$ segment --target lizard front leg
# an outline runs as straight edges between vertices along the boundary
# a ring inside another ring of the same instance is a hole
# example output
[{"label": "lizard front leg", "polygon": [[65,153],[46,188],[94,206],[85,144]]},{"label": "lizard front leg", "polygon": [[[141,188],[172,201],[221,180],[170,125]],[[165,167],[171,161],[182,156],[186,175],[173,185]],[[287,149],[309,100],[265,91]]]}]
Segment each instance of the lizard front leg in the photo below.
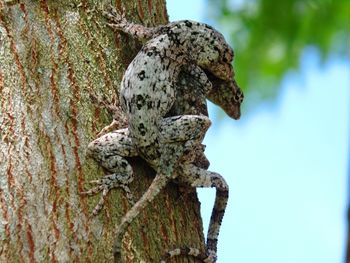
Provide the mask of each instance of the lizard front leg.
[{"label": "lizard front leg", "polygon": [[[213,87],[211,82],[208,78],[206,74],[201,68],[194,64],[190,64],[185,66],[180,73],[176,86],[177,86],[177,98],[167,116],[186,115],[201,115],[208,116],[207,103],[206,98],[206,94],[211,91]],[[198,166],[202,168],[206,169],[210,166],[209,160],[205,157],[203,146],[201,150],[196,151],[196,155],[194,163]]]},{"label": "lizard front leg", "polygon": [[104,14],[110,22],[108,25],[109,26],[115,30],[121,31],[130,35],[136,38],[141,41],[147,40],[150,39],[160,32],[162,28],[162,26],[158,27],[151,27],[149,28],[144,26],[140,24],[136,24],[132,22],[127,21],[125,17],[125,10],[122,10],[122,12],[117,11],[114,7],[110,6],[108,10],[104,12]]}]

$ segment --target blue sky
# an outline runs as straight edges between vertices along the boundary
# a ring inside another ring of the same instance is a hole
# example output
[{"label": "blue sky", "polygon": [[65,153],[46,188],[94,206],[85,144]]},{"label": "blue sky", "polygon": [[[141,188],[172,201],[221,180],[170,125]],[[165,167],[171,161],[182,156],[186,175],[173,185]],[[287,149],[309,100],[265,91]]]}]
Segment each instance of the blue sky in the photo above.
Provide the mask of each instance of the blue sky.
[{"label": "blue sky", "polygon": [[[227,118],[220,120],[216,119],[217,107],[209,105],[210,115],[214,121],[205,138],[206,154],[211,163],[210,170],[218,172],[224,176],[230,186],[230,199],[219,239],[218,256],[218,263],[246,262],[273,263],[343,263],[346,226],[345,220],[347,200],[347,176],[349,140],[350,102],[350,61],[340,58],[331,57],[325,64],[321,65],[317,52],[309,47],[304,53],[299,71],[287,74],[282,82],[279,96],[273,104],[261,105],[247,115],[243,111],[242,119],[237,122]],[[167,0],[170,20],[191,19],[204,22],[205,4],[200,0]],[[202,207],[202,213],[205,229],[207,229],[215,192],[211,189],[199,190]]]}]

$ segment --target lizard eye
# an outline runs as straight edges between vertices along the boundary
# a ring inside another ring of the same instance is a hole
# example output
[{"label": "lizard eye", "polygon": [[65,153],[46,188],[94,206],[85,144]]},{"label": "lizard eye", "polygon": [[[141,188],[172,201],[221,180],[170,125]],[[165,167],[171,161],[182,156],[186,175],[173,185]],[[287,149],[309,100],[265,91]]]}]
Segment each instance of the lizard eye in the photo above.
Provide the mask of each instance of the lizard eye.
[{"label": "lizard eye", "polygon": [[239,103],[242,103],[244,97],[243,93],[240,88],[238,88],[234,96],[234,100]]},{"label": "lizard eye", "polygon": [[240,101],[240,97],[236,94],[234,97],[235,102],[239,102]]}]

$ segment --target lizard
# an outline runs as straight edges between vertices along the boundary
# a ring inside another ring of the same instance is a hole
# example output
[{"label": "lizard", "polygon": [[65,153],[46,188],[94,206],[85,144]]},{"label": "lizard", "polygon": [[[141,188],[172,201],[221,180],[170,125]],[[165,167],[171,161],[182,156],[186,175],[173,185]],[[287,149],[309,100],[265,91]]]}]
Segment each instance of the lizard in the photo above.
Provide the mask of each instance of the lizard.
[{"label": "lizard", "polygon": [[[141,156],[156,172],[156,176],[147,191],[125,215],[116,229],[116,236],[113,250],[115,262],[121,262],[121,240],[127,228],[145,206],[154,199],[159,192],[169,181],[177,177],[181,180],[194,187],[217,187],[217,194],[207,239],[207,252],[200,257],[206,262],[216,262],[216,254],[217,238],[228,196],[228,187],[225,181],[220,175],[194,165],[196,154],[196,150],[203,151],[202,140],[211,123],[208,117],[204,115],[190,115],[166,116],[171,112],[173,105],[180,104],[177,94],[181,85],[177,85],[179,75],[182,71],[186,72],[199,83],[200,90],[203,98],[210,98],[216,103],[220,101],[220,95],[215,94],[212,83],[207,76],[211,76],[215,85],[224,89],[227,94],[231,94],[228,103],[220,105],[232,117],[238,119],[240,114],[239,109],[244,95],[233,80],[233,72],[231,64],[233,57],[233,52],[220,33],[206,24],[187,20],[153,28],[149,28],[128,22],[124,16],[112,9],[105,14],[112,22],[110,26],[117,30],[123,31],[140,39],[149,39],[128,67],[122,80],[120,95],[120,103],[128,121],[128,127],[105,134],[90,143],[88,147],[88,154],[96,160],[106,169],[113,173],[96,181],[97,186],[85,192],[85,194],[94,194],[102,191],[102,197],[92,213],[96,215],[102,207],[104,199],[112,187],[121,187],[127,191],[127,184],[133,180],[132,168],[124,157]],[[174,251],[167,254],[171,256],[180,253]]]}]

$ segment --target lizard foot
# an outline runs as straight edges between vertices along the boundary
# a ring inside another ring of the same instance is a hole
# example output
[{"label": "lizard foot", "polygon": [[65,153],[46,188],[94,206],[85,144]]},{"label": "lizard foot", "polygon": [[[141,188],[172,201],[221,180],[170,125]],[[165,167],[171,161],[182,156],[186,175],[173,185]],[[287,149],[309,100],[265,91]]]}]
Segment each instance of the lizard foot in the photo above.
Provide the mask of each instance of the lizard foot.
[{"label": "lizard foot", "polygon": [[125,10],[123,7],[122,12],[116,10],[113,6],[109,6],[109,7],[106,12],[105,10],[103,13],[106,18],[112,22],[106,24],[114,29],[119,30],[123,29],[127,24],[128,26],[128,22],[125,17]]},{"label": "lizard foot", "polygon": [[191,256],[200,260],[201,261],[206,263],[206,262],[210,263],[215,261],[204,261],[209,258],[208,257],[207,254],[202,252],[198,249],[190,247],[180,247],[175,249],[167,251],[163,256],[160,262],[160,263],[164,263],[168,262],[171,258],[178,256]]},{"label": "lizard foot", "polygon": [[97,138],[98,138],[110,132],[119,128],[119,122],[114,119],[113,119],[111,123],[105,127],[97,134]]},{"label": "lizard foot", "polygon": [[95,184],[96,186],[86,191],[79,193],[81,194],[90,196],[95,195],[101,192],[102,192],[102,195],[98,203],[93,210],[92,214],[94,215],[94,216],[98,214],[103,207],[106,198],[108,194],[112,188],[116,188],[118,187],[123,189],[126,193],[126,198],[128,199],[129,203],[133,205],[134,203],[133,196],[127,184],[130,182],[122,182],[126,179],[121,175],[115,174],[111,174],[109,175],[105,175],[102,179],[89,181],[91,184]]},{"label": "lizard foot", "polygon": [[205,263],[215,263],[217,259],[217,255],[215,251],[211,250],[208,250],[207,253],[207,257],[202,261]]}]

